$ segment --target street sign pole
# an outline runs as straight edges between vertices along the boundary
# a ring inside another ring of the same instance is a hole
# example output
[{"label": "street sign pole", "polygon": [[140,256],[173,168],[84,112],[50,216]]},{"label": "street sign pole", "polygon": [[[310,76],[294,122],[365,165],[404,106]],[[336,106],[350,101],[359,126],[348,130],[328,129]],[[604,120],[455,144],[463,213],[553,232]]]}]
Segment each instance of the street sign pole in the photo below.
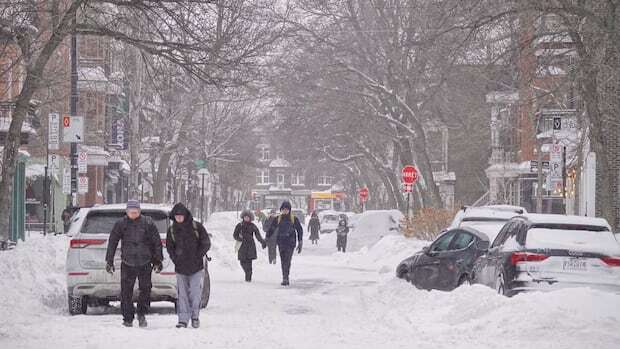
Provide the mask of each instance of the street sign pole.
[{"label": "street sign pole", "polygon": [[205,178],[205,174],[204,171],[201,175],[201,207],[200,211],[201,222],[204,222],[204,196]]},{"label": "street sign pole", "polygon": [[[77,115],[78,99],[78,94],[77,85],[78,81],[77,62],[77,36],[74,30],[71,36],[70,58],[71,56],[71,84],[70,107],[70,116],[74,116]],[[71,203],[72,207],[77,207],[79,203],[78,201],[77,188],[77,143],[72,140],[71,145],[70,159],[71,173]],[[74,15],[73,20],[73,26],[75,29],[76,22],[76,18]]]},{"label": "street sign pole", "polygon": [[564,146],[562,150],[562,193],[564,208],[564,212],[566,215],[566,185],[567,179],[566,158],[566,146]]}]

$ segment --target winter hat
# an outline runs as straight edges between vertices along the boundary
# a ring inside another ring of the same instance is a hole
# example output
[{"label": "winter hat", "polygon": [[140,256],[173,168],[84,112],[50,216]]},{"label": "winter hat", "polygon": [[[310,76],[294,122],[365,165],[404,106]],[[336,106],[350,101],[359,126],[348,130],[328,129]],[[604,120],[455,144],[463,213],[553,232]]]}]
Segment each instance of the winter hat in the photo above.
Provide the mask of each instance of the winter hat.
[{"label": "winter hat", "polygon": [[284,200],[280,208],[281,211],[286,208],[287,209],[290,211],[291,211],[292,207],[291,203],[287,200]]},{"label": "winter hat", "polygon": [[178,215],[183,215],[185,218],[185,222],[189,221],[191,217],[192,219],[191,213],[188,208],[181,203],[176,203],[178,204],[175,204],[170,213],[170,214],[169,218],[174,221],[175,221],[175,216]]},{"label": "winter hat", "polygon": [[129,209],[140,209],[140,202],[137,200],[128,200],[126,208]]},{"label": "winter hat", "polygon": [[253,221],[254,219],[254,215],[251,210],[247,210],[247,209],[241,212],[240,218],[243,220],[245,216],[250,217],[250,221]]}]

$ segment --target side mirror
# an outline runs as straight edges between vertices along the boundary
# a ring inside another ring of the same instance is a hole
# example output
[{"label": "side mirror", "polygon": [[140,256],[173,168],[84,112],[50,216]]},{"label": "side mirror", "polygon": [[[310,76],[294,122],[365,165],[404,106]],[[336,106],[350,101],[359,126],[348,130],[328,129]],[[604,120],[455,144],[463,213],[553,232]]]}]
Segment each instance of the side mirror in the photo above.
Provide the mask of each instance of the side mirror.
[{"label": "side mirror", "polygon": [[488,251],[488,250],[490,246],[490,242],[488,241],[478,240],[477,244],[476,246],[477,250],[484,252]]},{"label": "side mirror", "polygon": [[430,246],[427,246],[423,247],[422,252],[423,250],[423,253],[428,255],[430,251]]}]

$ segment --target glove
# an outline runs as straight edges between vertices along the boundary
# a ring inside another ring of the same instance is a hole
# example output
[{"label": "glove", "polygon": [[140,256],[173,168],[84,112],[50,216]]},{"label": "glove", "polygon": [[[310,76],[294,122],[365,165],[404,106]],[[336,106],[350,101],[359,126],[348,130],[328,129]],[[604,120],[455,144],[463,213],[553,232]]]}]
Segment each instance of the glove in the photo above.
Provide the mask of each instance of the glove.
[{"label": "glove", "polygon": [[153,266],[153,268],[154,272],[158,274],[162,271],[163,267],[161,263],[155,263]]},{"label": "glove", "polygon": [[267,246],[267,244],[264,240],[261,244],[263,249],[265,249]]},{"label": "glove", "polygon": [[108,274],[113,274],[115,270],[114,266],[110,264],[106,264],[106,272],[110,273]]},{"label": "glove", "polygon": [[300,254],[302,251],[302,244],[303,246],[302,242],[299,242],[297,249],[298,254]]}]

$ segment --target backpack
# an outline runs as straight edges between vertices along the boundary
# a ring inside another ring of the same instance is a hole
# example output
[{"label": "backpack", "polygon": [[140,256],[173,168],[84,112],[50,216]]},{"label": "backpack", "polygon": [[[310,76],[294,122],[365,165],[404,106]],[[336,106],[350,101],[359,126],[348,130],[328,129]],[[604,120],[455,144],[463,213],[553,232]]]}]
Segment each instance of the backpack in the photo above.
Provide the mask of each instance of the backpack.
[{"label": "backpack", "polygon": [[[291,230],[290,228],[286,235],[287,236],[294,235],[295,233],[295,216],[291,211],[290,215],[291,223]],[[278,235],[280,235],[279,226],[282,220],[282,215],[279,215],[277,219],[277,225]]]},{"label": "backpack", "polygon": [[[197,240],[200,240],[198,229],[198,227],[196,221],[192,221],[192,225],[193,231],[195,235]],[[174,224],[172,224],[172,226],[170,228],[170,232],[171,238],[173,242],[176,242],[175,237]]]}]

